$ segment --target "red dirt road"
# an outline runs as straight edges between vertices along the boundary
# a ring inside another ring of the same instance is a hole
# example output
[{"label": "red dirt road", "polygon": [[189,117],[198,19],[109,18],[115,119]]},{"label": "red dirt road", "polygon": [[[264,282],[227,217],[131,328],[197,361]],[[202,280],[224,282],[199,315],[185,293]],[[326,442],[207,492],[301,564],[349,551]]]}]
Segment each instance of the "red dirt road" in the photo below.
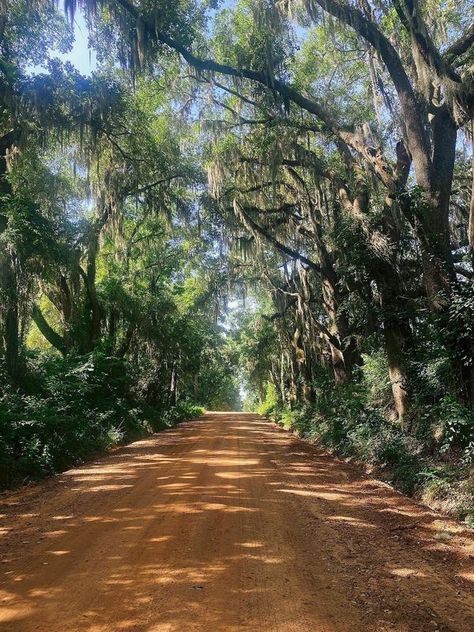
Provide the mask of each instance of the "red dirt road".
[{"label": "red dirt road", "polygon": [[213,414],[135,443],[93,463],[74,469],[46,483],[0,496],[0,631],[5,632],[185,632],[189,631],[322,632],[362,631],[367,632],[472,632],[474,628],[474,538],[464,528],[420,506],[309,445],[250,414]]}]

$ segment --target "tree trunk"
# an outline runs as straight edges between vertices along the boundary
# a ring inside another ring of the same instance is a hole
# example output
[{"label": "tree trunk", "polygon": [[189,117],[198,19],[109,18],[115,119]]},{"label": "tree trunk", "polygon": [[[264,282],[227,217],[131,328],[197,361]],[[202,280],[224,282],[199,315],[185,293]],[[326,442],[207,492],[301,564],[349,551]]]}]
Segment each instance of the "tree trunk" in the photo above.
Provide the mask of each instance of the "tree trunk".
[{"label": "tree trunk", "polygon": [[329,331],[339,342],[337,346],[329,340],[329,345],[331,357],[331,361],[334,374],[334,380],[337,385],[345,384],[351,381],[352,376],[353,360],[352,356],[354,350],[348,345],[344,348],[346,340],[349,336],[348,325],[346,315],[339,312],[338,305],[337,287],[326,278],[322,282],[323,301],[326,311],[330,320]]},{"label": "tree trunk", "polygon": [[[0,292],[4,297],[4,305],[0,307],[0,312],[3,322],[3,329],[1,333],[3,340],[3,351],[8,375],[13,381],[17,381],[20,371],[19,311],[18,300],[17,276],[15,262],[15,254],[4,249],[0,254]],[[8,195],[12,193],[11,185],[7,179],[7,155],[18,134],[16,130],[9,133],[0,139],[0,194]],[[0,216],[0,234],[7,229],[7,220],[6,216]]]},{"label": "tree trunk", "polygon": [[39,330],[48,342],[62,354],[65,355],[67,352],[67,346],[63,337],[53,330],[53,329],[46,320],[39,307],[35,305],[32,311],[32,317]]},{"label": "tree trunk", "polygon": [[116,357],[121,359],[125,357],[126,353],[127,353],[134,334],[135,326],[131,324],[128,327],[124,337],[116,353]]},{"label": "tree trunk", "polygon": [[16,292],[14,287],[14,293],[10,294],[7,299],[7,303],[5,312],[4,335],[4,343],[6,367],[8,374],[12,380],[16,382],[19,377],[20,370],[19,347],[19,323],[18,306]]},{"label": "tree trunk", "polygon": [[193,389],[194,401],[197,402],[199,401],[199,371],[194,372],[193,385]]},{"label": "tree trunk", "polygon": [[172,368],[170,384],[170,398],[173,405],[176,406],[178,398],[177,372],[176,362],[174,362]]},{"label": "tree trunk", "polygon": [[282,349],[280,359],[280,365],[279,384],[280,398],[283,404],[287,403],[286,402],[285,381],[285,354]]},{"label": "tree trunk", "polygon": [[405,419],[409,403],[409,397],[406,389],[407,377],[404,364],[403,353],[403,336],[397,324],[387,319],[384,323],[384,346],[388,362],[390,379],[394,403],[398,421],[403,429],[406,426]]},{"label": "tree trunk", "polygon": [[409,407],[409,395],[407,390],[409,381],[404,358],[404,351],[411,336],[411,333],[407,318],[403,311],[403,305],[400,305],[400,297],[402,293],[397,272],[388,264],[384,266],[378,265],[374,274],[380,294],[383,324],[383,341],[389,369],[389,377],[391,385],[394,404],[398,422],[404,428],[406,424],[405,418]]}]

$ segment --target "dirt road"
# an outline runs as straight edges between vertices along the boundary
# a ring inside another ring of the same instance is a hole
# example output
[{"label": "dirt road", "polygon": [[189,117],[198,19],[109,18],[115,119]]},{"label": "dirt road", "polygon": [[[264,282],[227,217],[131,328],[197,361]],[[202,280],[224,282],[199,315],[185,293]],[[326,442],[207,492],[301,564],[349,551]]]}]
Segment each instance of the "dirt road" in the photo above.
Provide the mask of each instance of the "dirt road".
[{"label": "dirt road", "polygon": [[142,632],[231,631],[280,632],[387,631],[474,631],[474,540],[459,526],[421,507],[379,483],[258,418],[243,414],[207,414],[204,418],[135,443],[93,463],[68,472],[46,483],[0,496],[0,631],[5,632]]}]

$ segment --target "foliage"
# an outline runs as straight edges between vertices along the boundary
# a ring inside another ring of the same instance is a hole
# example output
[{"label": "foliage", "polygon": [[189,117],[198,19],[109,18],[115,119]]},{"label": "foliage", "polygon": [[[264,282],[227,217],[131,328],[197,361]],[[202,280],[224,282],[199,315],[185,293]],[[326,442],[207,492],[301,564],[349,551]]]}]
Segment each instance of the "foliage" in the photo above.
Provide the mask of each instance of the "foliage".
[{"label": "foliage", "polygon": [[[416,438],[408,435],[387,418],[377,392],[366,390],[364,380],[360,384],[334,388],[329,377],[322,374],[318,382],[318,395],[314,404],[309,408],[296,408],[291,410],[272,401],[270,417],[284,427],[319,444],[339,456],[353,459],[367,466],[370,472],[386,480],[405,493],[415,494],[431,505],[468,521],[472,518],[474,507],[472,486],[469,482],[472,471],[472,442],[466,443],[467,437],[472,438],[472,419],[467,411],[451,400],[441,402],[438,409],[429,408],[431,416],[436,415],[437,421],[444,429],[442,437],[438,437],[438,452],[432,451],[433,440],[426,436]],[[456,457],[456,452],[451,452],[449,461],[443,462],[442,455],[454,445],[465,445],[461,458]],[[427,413],[420,406],[417,411],[418,416]],[[368,369],[372,374],[374,364]]]},{"label": "foliage", "polygon": [[272,415],[277,413],[278,409],[278,400],[277,391],[275,385],[269,382],[268,382],[266,386],[265,398],[264,399],[257,409],[258,414],[267,417],[272,417]]},{"label": "foliage", "polygon": [[139,412],[123,395],[124,380],[123,367],[112,358],[108,358],[99,353],[84,357],[63,359],[46,355],[39,355],[30,359],[34,377],[31,387],[31,392],[22,394],[11,389],[4,393],[1,399],[0,408],[2,450],[1,479],[2,487],[62,470],[124,439],[144,431],[147,423],[140,416]]},{"label": "foliage", "polygon": [[0,489],[62,471],[112,446],[138,438],[147,432],[160,430],[201,414],[204,408],[183,400],[175,406],[162,410],[141,405],[131,394],[131,377],[124,362],[96,351],[85,356],[62,358],[46,353],[32,355],[28,361],[31,377],[27,393],[20,393],[12,389],[5,391],[0,400],[0,455]]}]

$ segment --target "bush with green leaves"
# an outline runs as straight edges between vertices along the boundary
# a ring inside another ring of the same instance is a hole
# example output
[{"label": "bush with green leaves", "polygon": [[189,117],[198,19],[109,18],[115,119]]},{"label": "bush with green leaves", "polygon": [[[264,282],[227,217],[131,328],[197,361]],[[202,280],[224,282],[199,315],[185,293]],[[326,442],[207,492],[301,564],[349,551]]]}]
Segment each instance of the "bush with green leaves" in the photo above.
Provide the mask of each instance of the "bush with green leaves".
[{"label": "bush with green leaves", "polygon": [[438,408],[438,414],[442,427],[442,434],[440,444],[440,451],[445,452],[454,447],[457,447],[464,451],[464,457],[468,462],[474,455],[474,412],[468,409],[463,405],[453,396],[446,395],[442,400]]},{"label": "bush with green leaves", "polygon": [[[431,415],[435,414],[445,431],[438,443],[438,451],[434,453],[425,439],[406,432],[387,417],[386,408],[380,396],[385,387],[379,376],[377,362],[365,366],[361,382],[335,387],[331,382],[331,375],[322,373],[318,377],[315,403],[310,407],[298,406],[291,410],[275,405],[276,393],[272,387],[268,387],[264,405],[259,410],[271,410],[270,417],[285,428],[318,443],[338,456],[353,459],[368,466],[372,472],[391,483],[405,493],[418,495],[430,503],[467,520],[474,511],[474,488],[469,481],[470,464],[474,450],[469,439],[472,435],[472,419],[467,410],[455,400],[446,399],[441,402],[436,410],[431,409]],[[456,445],[462,447],[464,458],[455,464],[440,464],[439,459]],[[373,388],[366,388],[369,382]]]},{"label": "bush with green leaves", "polygon": [[188,400],[184,400],[178,402],[175,406],[162,410],[148,406],[144,408],[146,418],[153,432],[158,432],[161,430],[172,427],[184,420],[190,420],[201,416],[204,412],[205,408]]},{"label": "bush with green leaves", "polygon": [[130,377],[124,362],[97,352],[83,356],[62,358],[56,355],[42,354],[32,356],[29,361],[29,392],[16,390],[11,386],[5,388],[0,398],[0,489],[59,472],[113,446],[141,436],[148,432],[172,426],[184,419],[199,416],[203,409],[185,400],[166,410],[144,407],[131,396]]},{"label": "bush with green leaves", "polygon": [[265,397],[263,401],[258,408],[257,411],[260,415],[271,418],[274,413],[276,413],[279,407],[279,403],[276,388],[272,383],[268,382],[266,386]]}]

